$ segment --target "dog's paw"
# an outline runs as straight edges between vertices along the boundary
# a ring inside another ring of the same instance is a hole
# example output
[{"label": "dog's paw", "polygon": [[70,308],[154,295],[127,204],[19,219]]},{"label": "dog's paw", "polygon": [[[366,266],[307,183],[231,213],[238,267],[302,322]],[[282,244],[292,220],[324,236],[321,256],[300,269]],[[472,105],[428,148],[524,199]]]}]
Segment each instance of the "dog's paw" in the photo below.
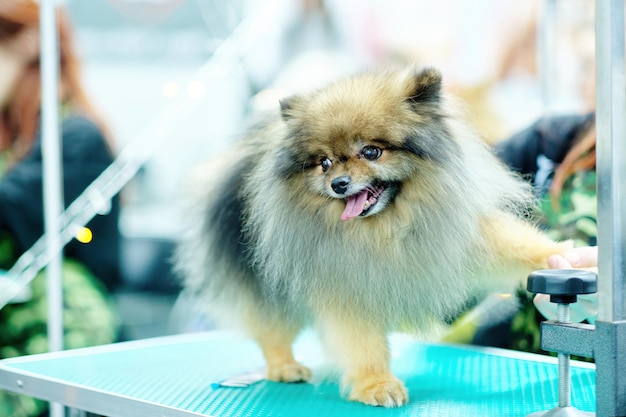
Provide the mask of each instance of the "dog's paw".
[{"label": "dog's paw", "polygon": [[361,380],[355,381],[349,397],[350,400],[362,402],[368,405],[379,406],[390,408],[402,406],[408,402],[408,394],[404,384],[393,375],[375,375]]},{"label": "dog's paw", "polygon": [[270,380],[278,382],[301,382],[309,380],[312,374],[310,369],[296,362],[290,362],[277,365],[268,366],[267,377]]}]

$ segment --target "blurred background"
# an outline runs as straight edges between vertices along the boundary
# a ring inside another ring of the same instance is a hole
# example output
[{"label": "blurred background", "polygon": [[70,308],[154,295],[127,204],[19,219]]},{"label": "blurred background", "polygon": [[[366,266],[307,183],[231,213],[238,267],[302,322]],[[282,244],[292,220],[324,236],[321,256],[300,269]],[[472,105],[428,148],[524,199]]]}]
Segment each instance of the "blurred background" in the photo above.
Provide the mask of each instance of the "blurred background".
[{"label": "blurred background", "polygon": [[121,229],[124,239],[122,250],[124,285],[115,297],[124,322],[125,337],[133,339],[174,333],[170,315],[179,290],[170,270],[169,257],[180,231],[178,205],[182,181],[194,165],[220,151],[244,131],[247,119],[253,112],[277,106],[280,97],[315,87],[342,74],[373,66],[415,62],[441,69],[446,88],[466,102],[468,118],[485,140],[494,144],[548,113],[580,113],[594,109],[593,28],[593,2],[582,0],[438,0],[146,0],[64,0],[74,23],[88,93],[111,127],[119,152],[134,144],[150,158],[123,191]]}]

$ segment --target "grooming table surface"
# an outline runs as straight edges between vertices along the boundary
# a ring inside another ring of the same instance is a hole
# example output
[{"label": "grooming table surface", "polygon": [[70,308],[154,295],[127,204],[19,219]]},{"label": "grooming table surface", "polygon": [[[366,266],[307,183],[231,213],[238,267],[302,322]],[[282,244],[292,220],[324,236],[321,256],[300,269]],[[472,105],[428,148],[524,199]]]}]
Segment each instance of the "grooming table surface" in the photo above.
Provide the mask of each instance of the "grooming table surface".
[{"label": "grooming table surface", "polygon": [[[0,388],[59,403],[75,408],[114,417],[169,417],[205,415],[219,417],[269,416],[273,417],[340,416],[430,416],[465,417],[508,416],[522,417],[532,412],[552,409],[557,403],[557,364],[553,358],[498,349],[426,344],[401,336],[392,336],[391,341],[393,370],[407,385],[410,401],[407,406],[395,409],[384,409],[347,401],[340,396],[337,376],[333,374],[315,337],[308,332],[299,339],[295,348],[297,358],[315,371],[312,383],[284,384],[262,381],[243,388],[215,387],[215,383],[244,372],[256,370],[263,366],[262,356],[255,344],[233,333],[212,332],[159,338],[10,359],[0,361]],[[584,411],[595,411],[595,371],[592,365],[573,362],[571,370],[572,380],[572,405]]]}]

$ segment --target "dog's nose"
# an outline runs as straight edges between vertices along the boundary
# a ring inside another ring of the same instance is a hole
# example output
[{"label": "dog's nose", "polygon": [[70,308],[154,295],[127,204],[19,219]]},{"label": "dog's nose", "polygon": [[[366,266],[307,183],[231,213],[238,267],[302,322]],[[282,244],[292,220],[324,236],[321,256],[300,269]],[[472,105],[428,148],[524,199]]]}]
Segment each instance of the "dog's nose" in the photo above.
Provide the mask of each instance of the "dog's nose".
[{"label": "dog's nose", "polygon": [[331,184],[331,188],[338,194],[343,194],[347,192],[348,188],[349,185],[351,181],[351,177],[349,176],[341,176],[332,180]]}]

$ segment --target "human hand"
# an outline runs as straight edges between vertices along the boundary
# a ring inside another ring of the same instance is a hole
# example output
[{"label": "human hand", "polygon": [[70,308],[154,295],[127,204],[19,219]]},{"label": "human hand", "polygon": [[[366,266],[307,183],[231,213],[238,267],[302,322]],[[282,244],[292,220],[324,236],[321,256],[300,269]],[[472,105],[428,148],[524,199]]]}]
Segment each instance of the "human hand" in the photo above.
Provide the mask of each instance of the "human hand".
[{"label": "human hand", "polygon": [[597,246],[588,246],[584,247],[579,247],[570,250],[563,255],[552,255],[548,260],[550,268],[557,269],[589,269],[597,272],[598,254]]},{"label": "human hand", "polygon": [[[575,248],[562,255],[554,255],[549,258],[548,262],[550,267],[554,269],[582,269],[591,270],[597,273],[598,255],[597,245],[584,247]],[[577,296],[578,301],[570,305],[570,318],[572,322],[581,322],[585,320],[594,323],[597,316],[597,294],[587,294]],[[557,305],[550,302],[550,296],[546,294],[537,294],[534,299],[535,306],[540,313],[548,319],[553,320],[557,318]]]}]

